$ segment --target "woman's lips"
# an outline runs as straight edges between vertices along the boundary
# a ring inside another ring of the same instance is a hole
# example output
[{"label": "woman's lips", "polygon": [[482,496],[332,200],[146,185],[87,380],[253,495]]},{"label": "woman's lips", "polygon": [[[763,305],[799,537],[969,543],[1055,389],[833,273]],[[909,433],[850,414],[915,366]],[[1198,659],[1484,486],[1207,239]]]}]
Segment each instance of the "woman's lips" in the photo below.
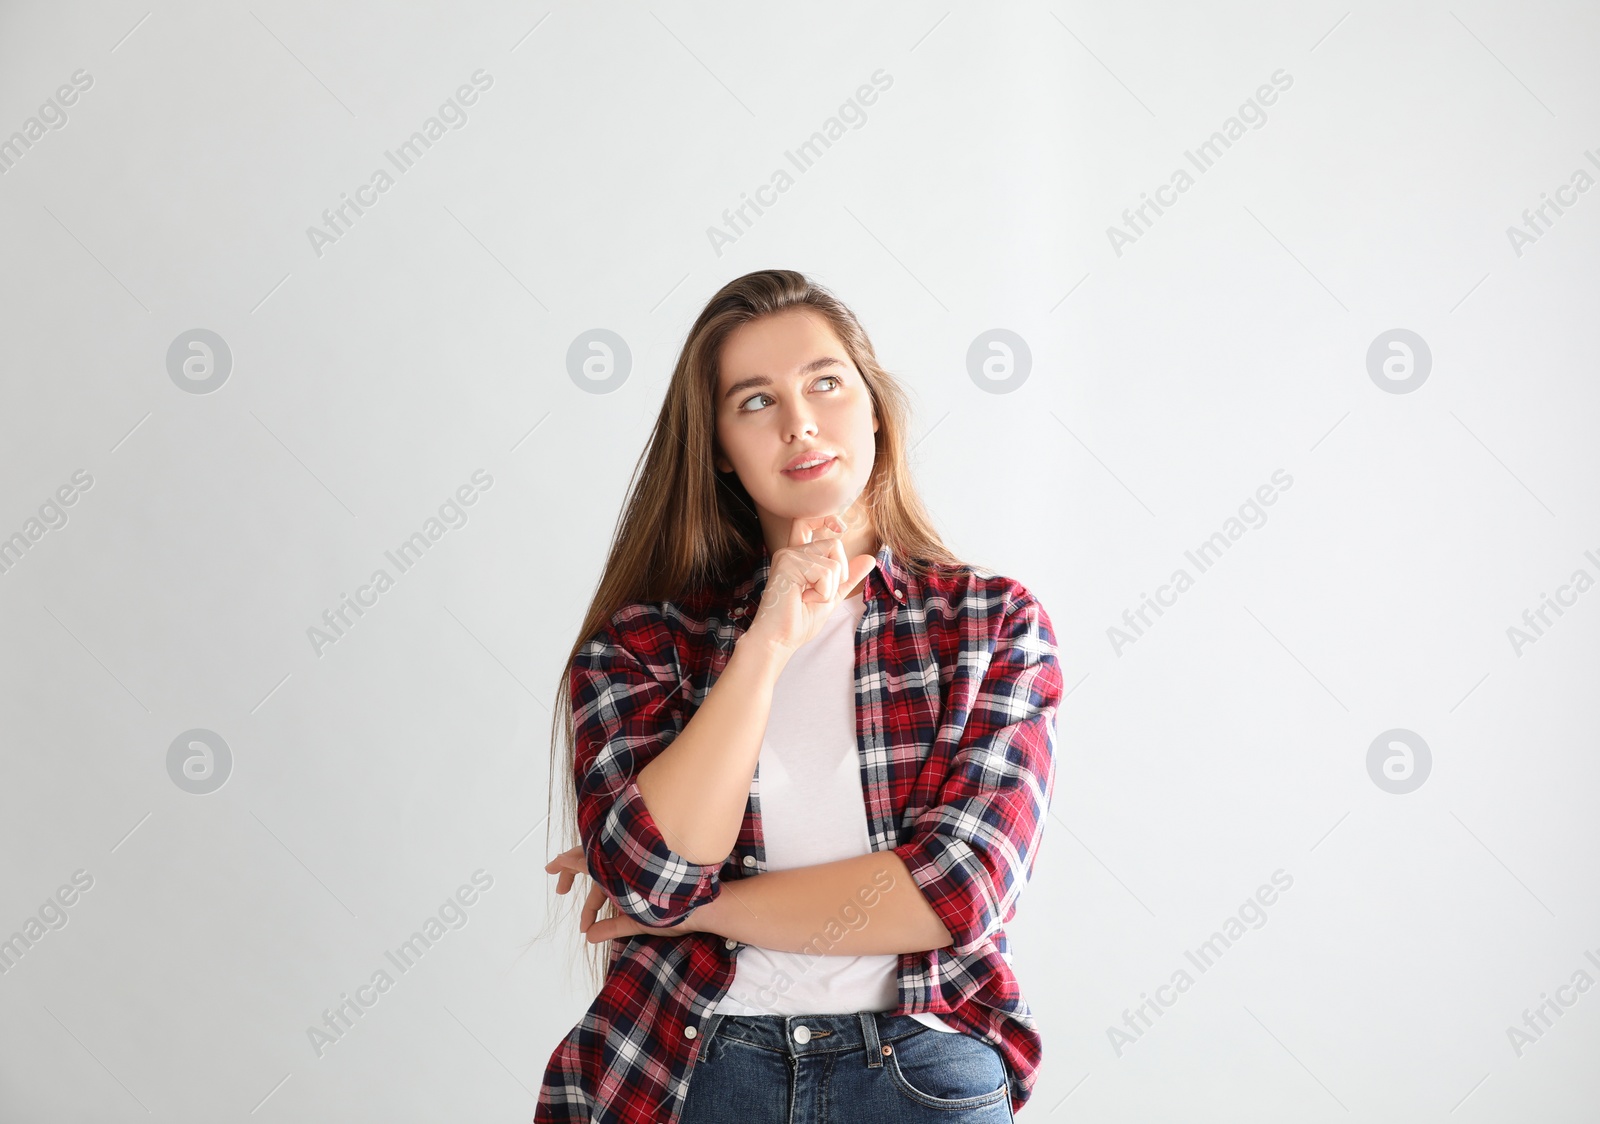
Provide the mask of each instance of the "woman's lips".
[{"label": "woman's lips", "polygon": [[784,474],[799,480],[810,480],[821,476],[833,467],[836,459],[831,457],[821,463],[809,468],[789,470],[784,470]]}]

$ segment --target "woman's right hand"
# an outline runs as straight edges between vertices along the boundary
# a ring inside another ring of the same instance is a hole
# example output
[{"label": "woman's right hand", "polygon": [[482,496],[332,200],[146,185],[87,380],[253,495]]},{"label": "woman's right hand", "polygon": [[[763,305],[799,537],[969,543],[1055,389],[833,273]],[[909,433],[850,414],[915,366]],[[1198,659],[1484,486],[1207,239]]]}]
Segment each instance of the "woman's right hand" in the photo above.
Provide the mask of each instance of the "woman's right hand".
[{"label": "woman's right hand", "polygon": [[846,590],[852,590],[876,563],[875,555],[865,554],[847,560],[841,536],[846,532],[846,524],[840,516],[832,514],[791,520],[790,545],[773,552],[762,598],[744,638],[754,638],[788,656],[817,635]]}]

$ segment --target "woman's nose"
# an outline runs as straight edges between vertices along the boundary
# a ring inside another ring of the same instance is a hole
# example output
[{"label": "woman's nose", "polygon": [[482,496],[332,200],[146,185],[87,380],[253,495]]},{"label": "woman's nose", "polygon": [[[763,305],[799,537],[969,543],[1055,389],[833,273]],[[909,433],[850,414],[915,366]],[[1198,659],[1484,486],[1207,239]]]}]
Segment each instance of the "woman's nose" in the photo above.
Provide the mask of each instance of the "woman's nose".
[{"label": "woman's nose", "polygon": [[784,419],[784,429],[787,436],[791,439],[803,435],[808,434],[814,437],[818,431],[815,419],[809,410],[798,406],[790,407]]}]

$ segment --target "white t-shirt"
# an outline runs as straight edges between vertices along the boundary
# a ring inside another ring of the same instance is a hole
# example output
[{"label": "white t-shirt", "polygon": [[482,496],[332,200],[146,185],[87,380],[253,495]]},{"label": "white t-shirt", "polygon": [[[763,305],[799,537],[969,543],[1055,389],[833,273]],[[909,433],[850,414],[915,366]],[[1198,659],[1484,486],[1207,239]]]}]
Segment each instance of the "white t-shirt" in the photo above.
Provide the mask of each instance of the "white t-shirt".
[{"label": "white t-shirt", "polygon": [[[760,813],[768,870],[777,871],[836,861],[871,852],[857,746],[854,684],[855,632],[866,610],[859,588],[836,607],[815,638],[793,653],[775,685],[770,715],[760,752],[757,777]],[[747,944],[738,948],[734,981],[714,1010],[735,1015],[794,1015],[893,1010],[898,1004],[897,954],[846,956],[790,953]],[[912,1017],[940,1031],[960,1032],[935,1014],[915,1013]],[[840,925],[857,924],[872,911],[856,900],[853,915],[840,917]]]}]

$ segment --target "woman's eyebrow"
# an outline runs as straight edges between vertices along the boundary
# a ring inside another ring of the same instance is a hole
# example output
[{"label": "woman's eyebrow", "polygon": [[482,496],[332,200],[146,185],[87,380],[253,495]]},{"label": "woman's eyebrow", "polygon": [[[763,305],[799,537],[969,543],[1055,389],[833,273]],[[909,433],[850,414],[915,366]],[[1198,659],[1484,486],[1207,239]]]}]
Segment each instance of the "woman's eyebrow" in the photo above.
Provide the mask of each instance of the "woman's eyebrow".
[{"label": "woman's eyebrow", "polygon": [[[724,399],[729,398],[742,391],[772,385],[772,380],[765,375],[757,375],[737,381],[724,393]],[[796,374],[803,376],[831,365],[844,366],[843,360],[832,356],[824,356],[812,360],[800,368]]]}]

